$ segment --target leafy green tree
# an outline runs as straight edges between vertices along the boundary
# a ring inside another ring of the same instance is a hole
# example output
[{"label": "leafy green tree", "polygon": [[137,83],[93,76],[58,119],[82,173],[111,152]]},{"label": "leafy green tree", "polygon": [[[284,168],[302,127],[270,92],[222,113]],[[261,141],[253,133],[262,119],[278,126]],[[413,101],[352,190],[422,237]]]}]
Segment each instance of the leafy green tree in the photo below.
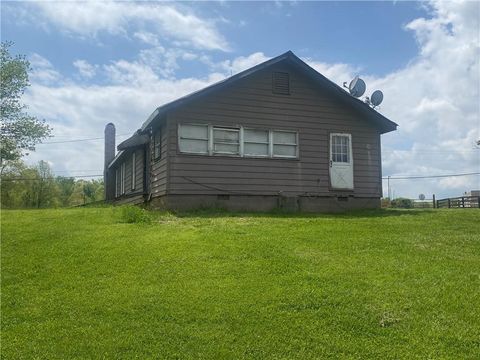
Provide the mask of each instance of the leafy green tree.
[{"label": "leafy green tree", "polygon": [[43,208],[54,207],[58,205],[58,193],[56,184],[54,180],[53,174],[48,163],[42,160],[38,164],[35,168],[30,168],[30,174],[26,174],[24,179],[26,179],[27,190],[24,196],[24,206],[27,207]]},{"label": "leafy green tree", "polygon": [[86,202],[90,202],[95,201],[95,184],[94,184],[91,182],[85,182],[83,186],[83,190],[84,198],[88,199],[87,200]]},{"label": "leafy green tree", "polygon": [[22,179],[27,169],[26,165],[21,161],[14,161],[16,162],[11,162],[10,166],[7,167],[3,173],[0,184],[1,186],[1,191],[0,202],[1,208],[19,208],[23,206],[22,199],[25,192],[25,180],[17,180]]},{"label": "leafy green tree", "polygon": [[0,98],[1,132],[0,136],[1,144],[1,151],[0,155],[1,159],[2,173],[6,164],[10,162],[19,160],[25,151],[34,151],[36,144],[40,142],[51,134],[51,128],[46,124],[44,120],[40,120],[33,116],[29,115],[24,110],[28,107],[21,102],[21,98],[26,88],[30,85],[28,77],[28,72],[31,66],[24,56],[20,55],[12,56],[9,51],[12,42],[2,42],[0,53],[0,79],[1,83]]},{"label": "leafy green tree", "polygon": [[1,208],[44,208],[62,206],[62,207],[77,206],[103,200],[103,180],[75,180],[74,178],[58,176],[54,177],[52,172],[48,163],[44,161],[40,161],[36,166],[27,166],[23,161],[19,160],[14,162],[9,163],[2,175],[0,183],[1,188],[0,205]]},{"label": "leafy green tree", "polygon": [[61,206],[70,206],[71,204],[71,197],[74,191],[75,187],[75,179],[73,178],[64,177],[59,176],[55,180],[58,190],[58,195]]}]

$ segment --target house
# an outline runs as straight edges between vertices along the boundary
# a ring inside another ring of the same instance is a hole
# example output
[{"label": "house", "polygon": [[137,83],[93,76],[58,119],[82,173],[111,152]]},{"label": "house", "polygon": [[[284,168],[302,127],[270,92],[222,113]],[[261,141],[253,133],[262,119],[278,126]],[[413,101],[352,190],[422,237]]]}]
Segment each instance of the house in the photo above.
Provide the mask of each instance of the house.
[{"label": "house", "polygon": [[335,211],[348,209],[379,208],[382,194],[381,149],[380,135],[395,130],[397,125],[317,72],[290,51],[194,93],[157,108],[132,136],[118,145],[118,153],[115,154],[115,126],[109,123],[105,129],[105,179],[106,199],[117,204],[131,203],[135,204],[146,203],[155,208],[184,209],[203,207],[219,207],[229,209],[263,211],[279,208],[306,211]]}]

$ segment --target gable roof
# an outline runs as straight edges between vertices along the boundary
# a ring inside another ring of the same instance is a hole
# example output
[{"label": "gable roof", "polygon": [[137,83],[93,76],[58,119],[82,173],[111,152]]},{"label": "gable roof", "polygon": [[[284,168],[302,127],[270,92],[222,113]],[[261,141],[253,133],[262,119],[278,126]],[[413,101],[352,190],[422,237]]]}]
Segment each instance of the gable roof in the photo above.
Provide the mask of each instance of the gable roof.
[{"label": "gable roof", "polygon": [[319,85],[330,91],[330,94],[355,110],[367,119],[371,121],[380,129],[381,133],[384,133],[396,130],[398,125],[381,114],[359,99],[352,96],[339,86],[327,78],[311,67],[299,58],[290,50],[283,54],[255,66],[214,84],[168,103],[157,108],[142,125],[140,131],[144,131],[150,127],[156,120],[164,115],[169,111],[173,110],[185,105],[198,98],[209,94],[233,83],[240,79],[244,78],[281,62],[286,62],[292,64],[313,80]]},{"label": "gable roof", "polygon": [[276,64],[283,62],[294,65],[304,74],[314,81],[320,86],[328,90],[330,94],[342,102],[356,111],[369,121],[372,121],[381,133],[385,133],[396,130],[398,125],[381,114],[359,99],[352,96],[339,86],[308,65],[298,57],[291,50],[287,52],[241,72],[221,81],[185,96],[163,105],[157,108],[133,135],[118,146],[119,151],[109,165],[109,167],[115,164],[127,151],[132,146],[136,146],[146,141],[142,135],[160,118],[169,112],[183,106],[187,105],[192,101],[232,84],[239,80],[249,76]]}]

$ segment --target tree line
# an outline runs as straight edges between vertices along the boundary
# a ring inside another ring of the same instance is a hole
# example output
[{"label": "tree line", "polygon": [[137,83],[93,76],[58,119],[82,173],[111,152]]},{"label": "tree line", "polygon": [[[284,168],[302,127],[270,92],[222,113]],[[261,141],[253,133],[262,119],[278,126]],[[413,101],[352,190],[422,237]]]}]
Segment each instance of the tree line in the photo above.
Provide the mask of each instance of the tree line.
[{"label": "tree line", "polygon": [[1,177],[0,190],[0,204],[2,208],[39,208],[80,205],[95,201],[103,200],[103,182],[99,180],[76,180],[70,177],[54,176],[48,163],[42,160],[35,166],[28,166],[22,161],[22,157],[35,150],[35,145],[52,135],[52,128],[43,120],[31,115],[26,111],[28,106],[22,102],[22,97],[25,91],[30,85],[28,73],[31,69],[30,64],[24,55],[13,55],[9,52],[14,43],[6,41],[1,43],[0,50],[0,113],[1,117],[0,128],[0,173]]},{"label": "tree line", "polygon": [[15,164],[11,164],[3,170],[1,178],[1,207],[10,209],[29,208],[69,207],[83,205],[94,202],[101,201],[104,199],[104,189],[103,180],[93,179],[86,180],[54,175],[48,163],[44,161],[40,161],[36,166],[29,166],[18,160]]}]

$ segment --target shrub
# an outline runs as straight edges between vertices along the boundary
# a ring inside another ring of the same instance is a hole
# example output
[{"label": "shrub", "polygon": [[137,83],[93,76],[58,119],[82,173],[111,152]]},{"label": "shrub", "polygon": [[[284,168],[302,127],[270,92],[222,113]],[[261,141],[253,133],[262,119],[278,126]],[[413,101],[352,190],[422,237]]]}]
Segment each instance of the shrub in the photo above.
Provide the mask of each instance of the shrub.
[{"label": "shrub", "polygon": [[415,207],[413,206],[413,202],[411,199],[405,198],[396,198],[391,201],[391,206],[394,208],[404,208],[409,209]]},{"label": "shrub", "polygon": [[120,206],[121,212],[121,218],[122,222],[129,223],[150,223],[151,219],[150,215],[147,210],[141,208],[136,206],[130,205]]},{"label": "shrub", "polygon": [[387,208],[391,207],[391,203],[390,198],[386,197],[388,198],[382,198],[381,201],[381,208]]}]

